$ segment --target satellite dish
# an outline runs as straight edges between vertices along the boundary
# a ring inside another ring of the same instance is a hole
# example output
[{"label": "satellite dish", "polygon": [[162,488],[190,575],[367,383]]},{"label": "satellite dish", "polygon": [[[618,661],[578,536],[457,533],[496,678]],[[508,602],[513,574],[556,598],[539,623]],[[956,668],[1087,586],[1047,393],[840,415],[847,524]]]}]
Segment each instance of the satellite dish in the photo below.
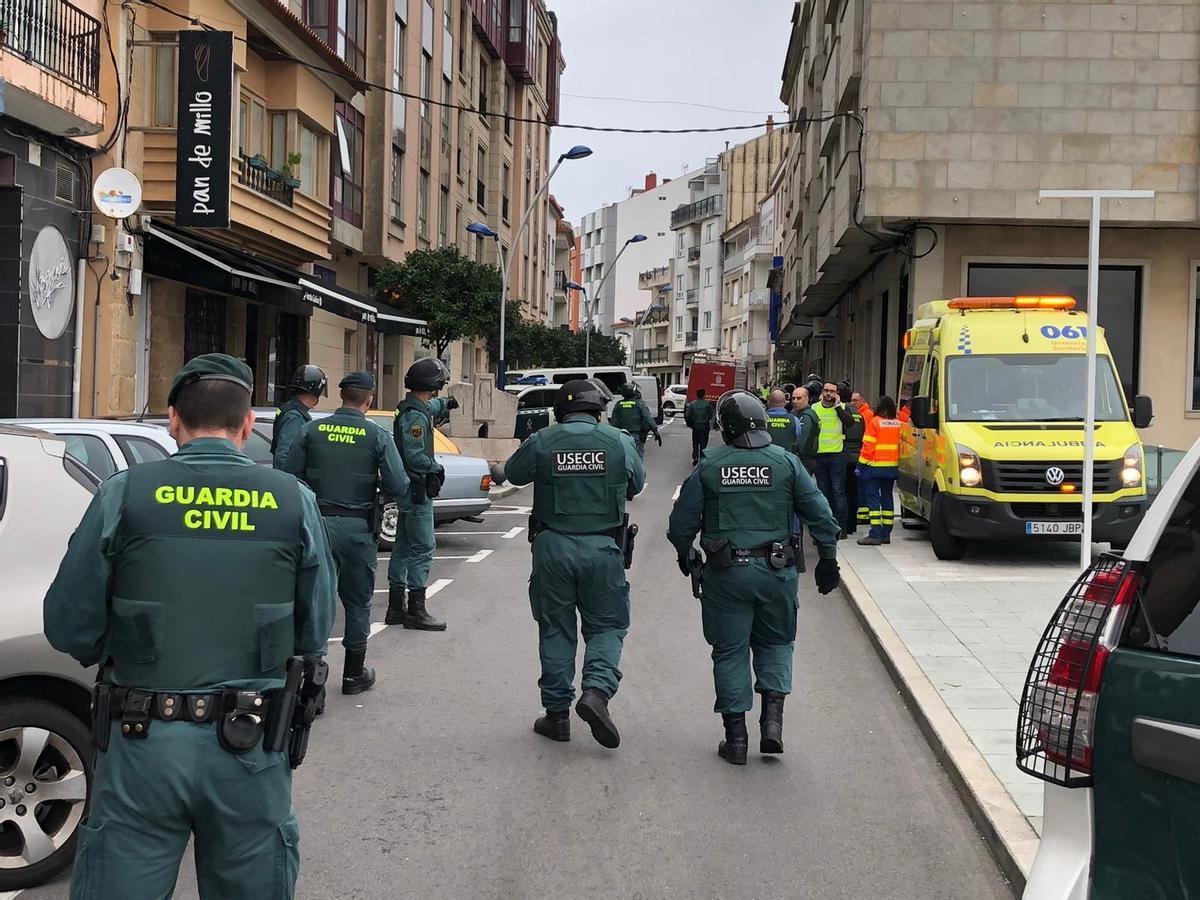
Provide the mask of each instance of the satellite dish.
[{"label": "satellite dish", "polygon": [[119,220],[123,220],[137,212],[142,200],[142,187],[137,177],[127,169],[115,167],[103,171],[95,180],[93,188],[93,197],[96,207],[103,215]]}]

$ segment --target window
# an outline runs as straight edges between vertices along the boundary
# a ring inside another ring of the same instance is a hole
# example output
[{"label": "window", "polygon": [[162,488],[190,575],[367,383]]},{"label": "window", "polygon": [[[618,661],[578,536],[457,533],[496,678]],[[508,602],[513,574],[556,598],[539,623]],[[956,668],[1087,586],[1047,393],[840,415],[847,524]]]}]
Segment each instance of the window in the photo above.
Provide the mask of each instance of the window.
[{"label": "window", "polygon": [[511,81],[506,75],[504,79],[504,132],[505,136],[511,139],[512,133],[513,97],[513,91]]},{"label": "window", "polygon": [[338,152],[332,154],[332,206],[334,215],[357,227],[362,227],[364,148],[364,120],[362,115],[349,104],[340,101],[335,104],[335,123],[337,130]]},{"label": "window", "polygon": [[677,292],[679,296],[683,296],[685,293],[685,276],[680,274],[677,278]]},{"label": "window", "polygon": [[[1082,354],[1036,354],[953,356],[946,364],[947,421],[1016,421],[1025,422],[1082,420],[1085,410],[1086,356]],[[1124,421],[1128,415],[1108,360],[1102,356],[1097,359],[1095,414],[1097,421]],[[936,386],[936,358],[931,371],[931,394]],[[934,393],[931,398],[931,409],[938,404]]]},{"label": "window", "polygon": [[226,297],[188,290],[185,295],[184,322],[184,361],[209,353],[224,353],[226,349],[225,337],[226,331]]},{"label": "window", "polygon": [[488,65],[485,57],[481,56],[479,60],[478,79],[478,94],[477,109],[482,114],[487,114],[488,72]]},{"label": "window", "polygon": [[318,197],[319,181],[317,174],[320,169],[323,139],[305,124],[301,123],[299,127],[301,160],[297,177],[302,181],[298,189],[313,197]]},{"label": "window", "polygon": [[506,162],[502,167],[502,176],[501,189],[502,193],[501,206],[501,213],[502,219],[507,223],[510,219],[510,191],[511,169]]},{"label": "window", "polygon": [[103,481],[117,472],[116,465],[109,450],[102,439],[96,435],[73,434],[62,434],[65,444],[65,452]]},{"label": "window", "polygon": [[449,243],[449,206],[449,190],[444,187],[440,189],[438,218],[439,246],[446,247]]},{"label": "window", "polygon": [[703,284],[707,287],[712,285],[712,267],[706,267],[704,271],[704,280]]},{"label": "window", "polygon": [[175,125],[175,107],[177,95],[176,74],[177,49],[175,33],[167,34],[151,34],[151,40],[170,42],[169,45],[160,45],[152,47],[153,107],[151,117],[151,125],[158,127],[170,127]]},{"label": "window", "polygon": [[403,146],[393,145],[392,150],[392,166],[390,190],[390,215],[392,220],[399,223],[403,223],[404,219],[403,173],[405,157]]},{"label": "window", "polygon": [[147,438],[136,436],[116,434],[112,436],[124,455],[129,466],[166,458],[170,455],[163,446]]},{"label": "window", "polygon": [[906,405],[918,391],[927,357],[921,354],[912,353],[905,356],[898,399],[898,406]]},{"label": "window", "polygon": [[427,240],[429,236],[429,224],[428,220],[429,210],[429,196],[430,178],[428,172],[420,171],[418,178],[418,193],[417,224],[419,237]]},{"label": "window", "polygon": [[[393,57],[392,86],[395,91],[404,91],[404,73],[406,58],[406,45],[407,36],[406,25],[407,15],[406,8],[407,0],[396,0],[396,12],[393,25]],[[405,128],[406,98],[397,94],[392,94],[393,132],[403,135]]]},{"label": "window", "polygon": [[703,330],[710,330],[712,327],[712,313],[707,311],[703,313]]},{"label": "window", "polygon": [[[442,84],[442,100],[444,104],[441,108],[441,139],[444,150],[443,155],[448,161],[448,149],[451,139],[451,109],[449,105],[452,101],[452,92],[451,81],[449,77],[444,77]],[[443,177],[448,177],[448,172],[443,172]]]},{"label": "window", "polygon": [[683,316],[675,316],[675,333],[677,337],[682,335],[683,331]]},{"label": "window", "polygon": [[267,129],[267,111],[264,103],[252,95],[243,93],[239,102],[239,150],[242,156],[251,157],[262,155],[265,159],[270,157],[270,134]]},{"label": "window", "polygon": [[940,389],[939,366],[937,357],[931,357],[928,374],[928,382],[925,394],[929,400],[929,413],[936,416],[940,410]]},{"label": "window", "polygon": [[487,169],[486,149],[483,145],[479,145],[477,149],[476,192],[476,198],[477,206],[482,210],[486,210],[486,183],[485,181]]},{"label": "window", "polygon": [[430,106],[432,74],[432,56],[422,52],[419,93],[421,97],[420,106],[420,112],[422,119],[428,122],[430,118]]},{"label": "window", "polygon": [[282,171],[287,163],[287,115],[283,113],[271,113],[270,118],[270,167],[276,171]]},{"label": "window", "polygon": [[685,236],[681,231],[677,237],[677,255],[682,256],[685,249]]},{"label": "window", "polygon": [[[1142,315],[1142,269],[1136,266],[1101,266],[1099,276],[1099,323],[1103,328],[1116,366],[1118,378],[1128,400],[1137,394],[1140,363],[1140,330]],[[968,266],[967,293],[971,296],[1060,295],[1075,297],[1077,309],[1084,310],[1087,303],[1086,266],[975,263]]]},{"label": "window", "polygon": [[706,242],[710,242],[714,241],[715,237],[715,223],[708,223],[706,227]]},{"label": "window", "polygon": [[354,367],[353,363],[355,330],[344,330],[343,343],[343,371],[348,372],[352,371]]},{"label": "window", "polygon": [[365,71],[366,23],[366,0],[306,0],[304,10],[305,23],[353,69],[362,75]]}]

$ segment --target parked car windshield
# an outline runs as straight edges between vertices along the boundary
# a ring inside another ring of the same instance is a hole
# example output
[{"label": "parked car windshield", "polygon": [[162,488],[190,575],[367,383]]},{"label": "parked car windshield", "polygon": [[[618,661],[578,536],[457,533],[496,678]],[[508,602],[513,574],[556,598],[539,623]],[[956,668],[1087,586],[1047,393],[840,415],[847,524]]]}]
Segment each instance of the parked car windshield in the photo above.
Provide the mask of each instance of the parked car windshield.
[{"label": "parked car windshield", "polygon": [[[949,358],[946,365],[946,419],[950,421],[1012,421],[1016,422],[1083,421],[1086,360],[1085,355],[1041,354],[955,356]],[[1108,357],[1097,356],[1096,421],[1124,421],[1128,415]]]},{"label": "parked car windshield", "polygon": [[117,471],[115,462],[103,440],[96,435],[78,434],[62,434],[65,445],[64,451],[103,481],[112,476]]}]

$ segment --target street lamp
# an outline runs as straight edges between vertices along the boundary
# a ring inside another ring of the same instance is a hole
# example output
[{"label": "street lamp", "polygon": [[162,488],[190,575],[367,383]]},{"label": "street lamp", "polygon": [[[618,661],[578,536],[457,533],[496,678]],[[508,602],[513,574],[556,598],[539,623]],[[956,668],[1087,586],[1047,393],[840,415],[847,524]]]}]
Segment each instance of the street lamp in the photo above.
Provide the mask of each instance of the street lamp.
[{"label": "street lamp", "polygon": [[[609,276],[615,269],[618,260],[630,244],[643,242],[648,239],[645,234],[637,233],[626,240],[617,254],[612,263],[604,273],[595,292],[596,298],[602,298],[603,287]],[[592,325],[591,317],[589,317],[587,337],[585,341],[585,367],[590,365],[590,333]]]},{"label": "street lamp", "polygon": [[[502,272],[502,288],[500,302],[499,357],[497,363],[497,387],[503,389],[506,381],[505,346],[505,323],[512,255],[504,253],[499,234],[485,224],[476,222],[465,227],[467,231],[478,236],[493,238],[497,244],[497,250]],[[518,245],[528,225],[530,216],[538,201],[546,191],[552,178],[563,161],[580,159],[591,155],[593,151],[585,145],[576,145],[560,155],[536,193],[526,206],[512,242],[514,248]]]}]

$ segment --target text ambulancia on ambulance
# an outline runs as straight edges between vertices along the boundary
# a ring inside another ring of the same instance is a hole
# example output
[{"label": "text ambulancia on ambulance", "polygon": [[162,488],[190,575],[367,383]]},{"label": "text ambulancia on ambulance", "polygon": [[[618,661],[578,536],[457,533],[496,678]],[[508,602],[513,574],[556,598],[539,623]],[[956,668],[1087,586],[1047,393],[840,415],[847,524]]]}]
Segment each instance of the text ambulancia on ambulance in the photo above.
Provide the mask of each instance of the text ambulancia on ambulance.
[{"label": "text ambulancia on ambulance", "polygon": [[[1082,507],[1087,336],[1090,322],[1071,297],[972,297],[926,303],[917,308],[913,325],[904,337],[905,356],[898,393],[904,425],[900,436],[898,482],[903,518],[926,520],[935,554],[942,559],[961,558],[970,540],[1078,539],[1083,530]],[[1102,328],[1097,336],[1093,539],[1123,546],[1135,532],[1146,505],[1143,449],[1135,429],[1149,426],[1153,411],[1149,397],[1137,396],[1129,409]]]}]

